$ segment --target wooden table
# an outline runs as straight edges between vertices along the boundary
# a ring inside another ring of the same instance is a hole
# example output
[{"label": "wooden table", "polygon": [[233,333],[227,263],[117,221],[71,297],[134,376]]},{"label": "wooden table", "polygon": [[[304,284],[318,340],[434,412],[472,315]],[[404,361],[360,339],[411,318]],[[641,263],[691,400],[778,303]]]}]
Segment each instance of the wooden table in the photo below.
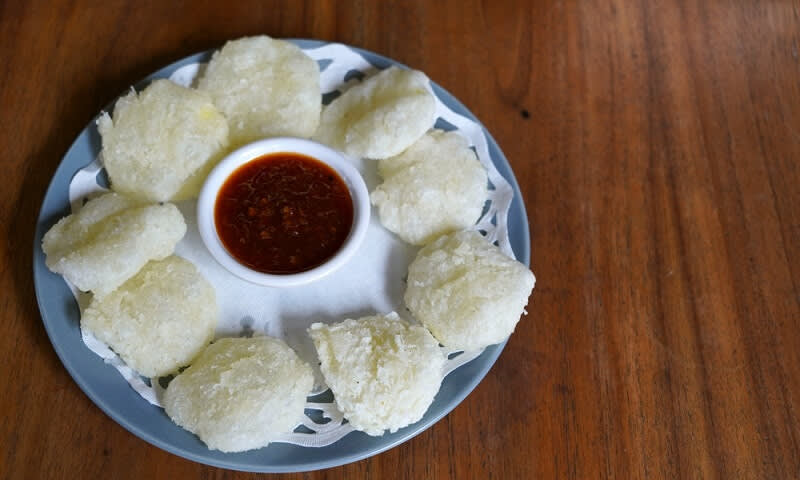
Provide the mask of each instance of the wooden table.
[{"label": "wooden table", "polygon": [[94,2],[6,0],[0,3],[0,142],[5,181],[0,189],[0,359],[3,387],[0,391],[0,478],[255,478],[190,462],[147,444],[112,421],[83,394],[58,360],[42,326],[32,287],[31,254],[35,219],[49,179],[73,139],[100,108],[149,72],[191,53],[219,46],[227,39],[253,34],[338,41],[372,50],[422,70],[466,104],[494,135],[513,167],[527,207],[537,285],[525,316],[496,365],[475,391],[447,417],[411,441],[378,456],[327,471],[284,478],[713,478],[798,478],[800,474],[800,76],[800,5],[795,1],[694,1],[338,2]]}]

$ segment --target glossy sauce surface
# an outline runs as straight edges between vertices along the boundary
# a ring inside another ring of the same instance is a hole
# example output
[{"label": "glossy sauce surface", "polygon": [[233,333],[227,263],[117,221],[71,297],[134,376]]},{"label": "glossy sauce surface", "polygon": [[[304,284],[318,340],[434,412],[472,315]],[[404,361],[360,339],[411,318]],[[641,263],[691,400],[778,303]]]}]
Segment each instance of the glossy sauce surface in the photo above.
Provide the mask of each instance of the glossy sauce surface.
[{"label": "glossy sauce surface", "polygon": [[329,166],[311,157],[293,153],[272,153],[253,160],[235,170],[223,185],[218,194],[215,206],[215,222],[218,234],[228,252],[242,264],[260,272],[272,274],[290,274],[309,270],[323,263],[337,253],[348,236],[353,224],[353,203],[348,189],[341,177]]}]

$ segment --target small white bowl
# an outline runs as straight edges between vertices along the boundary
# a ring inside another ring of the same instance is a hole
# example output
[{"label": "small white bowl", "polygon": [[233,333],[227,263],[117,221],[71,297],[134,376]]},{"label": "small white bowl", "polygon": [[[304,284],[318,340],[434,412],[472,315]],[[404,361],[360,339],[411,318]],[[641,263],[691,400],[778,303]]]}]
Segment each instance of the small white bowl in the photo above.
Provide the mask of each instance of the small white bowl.
[{"label": "small white bowl", "polygon": [[[278,137],[253,142],[238,149],[228,155],[214,168],[205,181],[198,199],[197,213],[199,232],[204,243],[216,261],[232,273],[245,280],[257,284],[275,287],[287,287],[310,283],[332,272],[342,266],[356,252],[364,238],[369,224],[371,209],[368,190],[359,172],[343,154],[324,145],[310,140],[290,137]],[[337,253],[321,265],[302,272],[290,274],[267,274],[252,269],[238,262],[225,248],[219,236],[215,223],[215,205],[219,191],[231,174],[243,165],[264,155],[281,152],[296,153],[314,158],[334,169],[346,184],[353,202],[353,223],[350,233]]]}]

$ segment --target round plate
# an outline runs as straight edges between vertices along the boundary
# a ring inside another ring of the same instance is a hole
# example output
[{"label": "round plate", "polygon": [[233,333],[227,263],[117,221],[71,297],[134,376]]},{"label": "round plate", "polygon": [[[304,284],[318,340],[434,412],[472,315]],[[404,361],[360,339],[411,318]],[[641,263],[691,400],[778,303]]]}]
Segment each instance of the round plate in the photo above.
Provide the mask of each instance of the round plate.
[{"label": "round plate", "polygon": [[[175,425],[161,409],[150,404],[139,396],[118,372],[85,346],[81,338],[78,306],[63,278],[47,269],[41,243],[44,233],[61,218],[71,213],[67,187],[75,173],[94,160],[100,149],[100,138],[95,125],[96,117],[84,129],[73,143],[57,169],[47,190],[37,222],[33,248],[34,283],[39,307],[45,327],[56,352],[73,379],[98,407],[129,431],[153,445],[188,459],[210,465],[232,469],[257,472],[299,472],[332,467],[356,461],[392,448],[428,428],[458,405],[478,384],[499,356],[506,343],[489,346],[480,356],[455,370],[446,377],[432,405],[420,421],[394,433],[374,438],[361,432],[352,432],[334,444],[325,447],[311,448],[276,442],[264,448],[240,453],[226,453],[210,450],[191,433]],[[527,218],[519,189],[508,162],[492,137],[484,127],[491,158],[498,171],[512,186],[514,196],[508,216],[509,239],[517,259],[528,266],[531,258]],[[187,57],[157,71],[135,86],[138,90],[154,79],[167,77],[177,69],[190,63],[208,61],[213,52],[209,51]],[[473,120],[478,121],[458,100],[439,86],[431,82],[436,95],[452,110]],[[377,68],[385,68],[399,63],[371,52],[351,47]],[[311,40],[290,40],[302,48],[317,48],[327,43]]]}]

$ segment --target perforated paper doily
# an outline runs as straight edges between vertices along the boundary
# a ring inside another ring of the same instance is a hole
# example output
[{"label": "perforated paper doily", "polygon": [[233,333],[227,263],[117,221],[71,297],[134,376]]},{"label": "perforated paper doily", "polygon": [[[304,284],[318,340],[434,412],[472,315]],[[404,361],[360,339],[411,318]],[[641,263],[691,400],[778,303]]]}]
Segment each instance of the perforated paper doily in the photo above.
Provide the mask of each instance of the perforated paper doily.
[{"label": "perforated paper doily", "polygon": [[[332,402],[319,370],[315,351],[306,330],[314,321],[330,323],[377,313],[398,312],[405,318],[413,321],[403,305],[407,267],[418,249],[403,242],[382,227],[374,214],[360,251],[349,263],[331,275],[309,285],[285,289],[276,289],[250,284],[232,275],[215,261],[206,250],[198,233],[194,200],[177,203],[187,222],[187,234],[176,248],[176,254],[192,261],[215,288],[220,314],[217,337],[265,334],[283,339],[305,360],[315,368],[315,389],[306,406],[306,414],[301,425],[293,432],[275,441],[310,447],[322,447],[335,442],[353,430]],[[456,130],[466,138],[488,171],[489,195],[483,215],[474,228],[484,231],[489,241],[497,243],[504,252],[513,257],[508,234],[507,218],[513,194],[512,188],[496,169],[489,155],[487,140],[479,124],[452,111],[437,97],[437,128]],[[321,88],[324,98],[330,98],[334,92],[345,90],[376,69],[359,54],[342,44],[329,44],[321,47],[303,50],[318,62],[321,69]],[[165,379],[144,379],[131,369],[112,350],[84,331],[82,340],[94,352],[115,368],[144,400],[159,406]],[[82,206],[86,198],[103,191],[100,179],[102,159],[98,158],[75,174],[69,186],[69,198],[73,213]],[[184,86],[191,86],[204,64],[194,63],[182,67],[171,75],[170,79]],[[374,160],[357,160],[357,165],[370,191],[380,182]],[[449,352],[445,375],[476,357],[481,351],[463,353]],[[70,286],[82,308],[88,298]]]}]

